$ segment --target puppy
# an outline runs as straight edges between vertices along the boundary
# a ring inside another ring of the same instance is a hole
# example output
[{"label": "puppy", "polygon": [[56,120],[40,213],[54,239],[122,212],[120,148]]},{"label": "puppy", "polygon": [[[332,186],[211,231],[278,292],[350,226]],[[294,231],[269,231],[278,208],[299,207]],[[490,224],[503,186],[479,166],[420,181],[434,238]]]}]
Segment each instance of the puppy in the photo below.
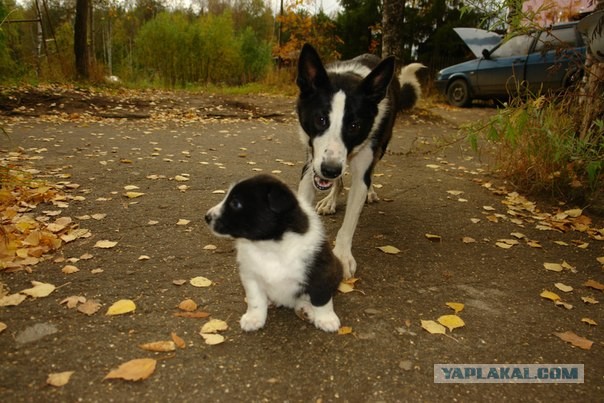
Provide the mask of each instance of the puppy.
[{"label": "puppy", "polygon": [[336,332],[340,326],[340,321],[333,309],[333,297],[342,278],[342,265],[334,255],[326,239],[319,217],[305,201],[299,199],[283,182],[269,175],[259,175],[235,184],[229,191],[224,200],[209,210],[205,216],[206,222],[216,235],[235,239],[240,274],[247,300],[247,310],[240,320],[241,328],[245,331],[255,331],[265,325],[269,303],[294,309],[298,315],[311,322],[318,328],[327,332]]},{"label": "puppy", "polygon": [[316,190],[330,190],[330,194],[317,204],[316,209],[321,214],[335,214],[338,194],[343,190],[342,177],[349,167],[351,174],[351,183],[344,220],[336,238],[334,253],[342,261],[345,277],[350,277],[355,273],[357,264],[351,252],[352,240],[364,202],[376,202],[378,198],[372,187],[372,178],[374,167],[384,154],[392,135],[392,131],[397,113],[414,106],[420,95],[421,89],[415,71],[425,66],[415,63],[407,66],[395,77],[395,61],[393,57],[382,60],[375,56],[367,54],[348,61],[341,61],[325,67],[313,47],[307,44],[302,49],[299,57],[297,83],[300,91],[297,103],[297,112],[300,125],[300,136],[307,149],[307,160],[303,170],[298,192],[302,199],[312,202]]}]

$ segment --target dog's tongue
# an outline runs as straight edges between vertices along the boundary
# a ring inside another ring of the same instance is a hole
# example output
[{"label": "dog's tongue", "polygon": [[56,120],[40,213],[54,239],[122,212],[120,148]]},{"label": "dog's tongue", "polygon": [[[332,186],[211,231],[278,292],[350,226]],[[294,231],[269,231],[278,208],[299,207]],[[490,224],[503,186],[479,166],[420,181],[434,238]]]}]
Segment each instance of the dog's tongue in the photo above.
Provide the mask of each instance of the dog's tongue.
[{"label": "dog's tongue", "polygon": [[333,185],[333,182],[331,181],[320,178],[317,174],[314,177],[314,184],[317,189],[323,191],[330,189]]}]

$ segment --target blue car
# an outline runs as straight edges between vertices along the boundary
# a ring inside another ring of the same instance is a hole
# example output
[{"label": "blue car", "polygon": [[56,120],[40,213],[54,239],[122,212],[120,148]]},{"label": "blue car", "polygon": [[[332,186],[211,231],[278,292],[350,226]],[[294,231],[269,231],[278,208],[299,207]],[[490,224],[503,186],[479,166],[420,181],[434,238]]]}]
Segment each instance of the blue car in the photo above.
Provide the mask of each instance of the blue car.
[{"label": "blue car", "polygon": [[586,50],[582,37],[577,30],[577,21],[555,25],[547,29],[514,36],[503,42],[497,34],[481,30],[468,28],[455,29],[475,55],[476,59],[445,68],[438,73],[436,80],[436,86],[446,97],[449,104],[460,107],[470,106],[474,99],[507,99],[512,96],[529,93],[540,94],[567,88],[581,79],[585,60]]}]

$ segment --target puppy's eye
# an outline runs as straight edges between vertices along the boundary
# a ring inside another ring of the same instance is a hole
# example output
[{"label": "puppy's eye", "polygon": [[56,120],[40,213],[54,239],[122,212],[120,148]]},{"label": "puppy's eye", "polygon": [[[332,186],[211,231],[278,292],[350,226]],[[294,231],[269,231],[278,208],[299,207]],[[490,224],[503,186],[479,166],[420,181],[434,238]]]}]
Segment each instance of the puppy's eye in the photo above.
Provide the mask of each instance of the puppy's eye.
[{"label": "puppy's eye", "polygon": [[240,210],[243,208],[243,204],[237,199],[232,199],[229,203],[230,208],[231,208],[236,211]]},{"label": "puppy's eye", "polygon": [[329,121],[327,116],[323,115],[320,115],[315,117],[315,125],[317,129],[326,129],[329,125]]}]

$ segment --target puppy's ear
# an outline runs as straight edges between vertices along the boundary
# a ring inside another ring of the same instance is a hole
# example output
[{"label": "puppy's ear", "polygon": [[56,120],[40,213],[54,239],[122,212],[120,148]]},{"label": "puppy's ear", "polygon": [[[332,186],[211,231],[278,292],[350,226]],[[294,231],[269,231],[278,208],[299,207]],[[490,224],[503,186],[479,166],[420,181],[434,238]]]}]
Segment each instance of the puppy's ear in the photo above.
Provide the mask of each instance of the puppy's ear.
[{"label": "puppy's ear", "polygon": [[281,213],[289,211],[295,208],[297,204],[297,200],[292,192],[284,185],[279,183],[271,185],[267,197],[270,210],[276,213]]},{"label": "puppy's ear", "polygon": [[298,73],[296,82],[300,90],[301,98],[311,94],[319,88],[329,88],[330,85],[327,73],[316,50],[308,43],[303,46],[298,62]]},{"label": "puppy's ear", "polygon": [[392,55],[380,62],[362,82],[360,86],[361,91],[375,103],[379,103],[386,96],[389,85],[393,78],[395,66],[395,59]]}]

